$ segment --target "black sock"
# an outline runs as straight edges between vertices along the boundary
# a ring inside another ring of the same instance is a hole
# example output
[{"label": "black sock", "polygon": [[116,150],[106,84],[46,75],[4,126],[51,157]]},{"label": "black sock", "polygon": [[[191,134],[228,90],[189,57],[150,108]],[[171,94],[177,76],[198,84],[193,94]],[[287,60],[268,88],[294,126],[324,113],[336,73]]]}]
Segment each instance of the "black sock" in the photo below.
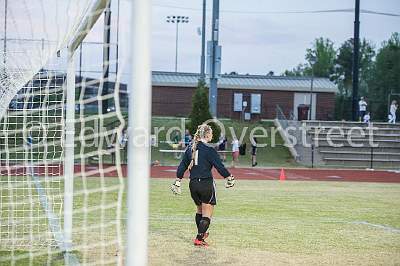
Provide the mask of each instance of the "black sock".
[{"label": "black sock", "polygon": [[199,229],[199,225],[202,218],[202,214],[196,213],[195,219],[197,227],[197,229]]},{"label": "black sock", "polygon": [[205,232],[208,230],[210,223],[210,218],[206,217],[202,217],[202,219],[200,221],[198,229],[198,233],[197,238],[198,240],[202,240]]}]

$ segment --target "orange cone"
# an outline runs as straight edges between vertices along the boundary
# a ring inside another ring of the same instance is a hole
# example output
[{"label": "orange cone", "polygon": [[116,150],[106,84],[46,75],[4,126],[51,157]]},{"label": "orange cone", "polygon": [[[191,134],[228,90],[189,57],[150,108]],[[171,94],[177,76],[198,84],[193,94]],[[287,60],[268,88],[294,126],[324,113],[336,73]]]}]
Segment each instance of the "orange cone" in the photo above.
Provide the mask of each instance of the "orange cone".
[{"label": "orange cone", "polygon": [[281,168],[281,170],[279,180],[282,181],[286,180],[285,172],[283,168]]}]

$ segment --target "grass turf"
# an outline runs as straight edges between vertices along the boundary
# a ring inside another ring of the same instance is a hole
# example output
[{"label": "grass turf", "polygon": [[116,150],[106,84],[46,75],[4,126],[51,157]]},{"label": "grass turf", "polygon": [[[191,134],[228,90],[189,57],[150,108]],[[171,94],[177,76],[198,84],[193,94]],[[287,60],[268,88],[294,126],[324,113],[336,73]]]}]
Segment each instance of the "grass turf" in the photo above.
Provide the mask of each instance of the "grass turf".
[{"label": "grass turf", "polygon": [[[275,135],[275,147],[271,146],[272,137],[271,129],[275,128],[272,122],[260,121],[255,123],[237,121],[237,120],[224,119],[220,121],[224,124],[228,141],[226,149],[231,150],[232,135],[235,134],[237,138],[240,138],[243,131],[243,140],[247,145],[247,155],[239,157],[239,166],[247,167],[251,166],[251,152],[250,132],[257,127],[261,127],[265,129],[267,133],[267,138],[258,138],[259,144],[267,144],[268,147],[258,148],[257,153],[258,166],[267,167],[295,167],[300,165],[294,161],[288,150],[283,144],[283,140],[277,132]],[[75,130],[76,134],[75,139],[75,154],[86,154],[93,152],[94,156],[87,159],[89,163],[98,161],[99,146],[107,150],[111,144],[116,142],[117,136],[112,134],[112,129],[115,129],[122,125],[118,118],[110,113],[108,116],[101,119],[93,113],[91,119],[85,120],[81,120],[76,116]],[[172,153],[164,154],[159,151],[161,149],[173,149],[170,145],[166,143],[166,134],[169,129],[173,127],[181,128],[187,120],[181,120],[184,118],[172,117],[152,117],[152,133],[156,134],[156,127],[159,131],[158,138],[160,142],[158,147],[152,147],[152,161],[160,161],[165,165],[179,165],[180,159],[175,159]],[[8,143],[9,147],[21,147],[24,141],[23,136],[22,127],[24,123],[22,117],[17,117],[9,127],[20,129],[12,142]],[[61,157],[61,146],[57,144],[47,144],[48,153],[47,154],[48,159]],[[26,155],[24,152],[16,153],[10,151],[8,160],[24,160]],[[40,159],[44,152],[44,145],[34,148],[34,157]],[[108,153],[102,155],[103,162],[108,163],[112,163],[112,155]],[[125,163],[127,158],[127,147],[121,150],[122,161]],[[227,153],[227,164],[231,164],[232,158],[231,153]],[[83,147],[80,137],[80,133],[87,138]],[[60,131],[53,128],[54,132],[58,134],[56,140],[60,138]],[[255,134],[262,134],[261,130],[256,130]],[[94,133],[98,133],[103,137],[98,137]],[[101,126],[105,128],[97,132]],[[110,130],[107,134],[105,129]],[[1,155],[5,159],[5,154]]]},{"label": "grass turf", "polygon": [[[239,156],[239,167],[251,167],[251,149],[250,134],[253,129],[257,127],[261,127],[265,129],[267,133],[267,138],[258,138],[259,144],[267,144],[267,146],[262,148],[261,147],[257,149],[257,156],[258,166],[267,167],[297,167],[300,165],[294,161],[287,148],[283,145],[284,143],[278,132],[275,134],[274,147],[271,146],[272,137],[271,129],[275,128],[274,124],[269,121],[260,121],[256,123],[252,122],[243,122],[235,120],[225,119],[220,121],[224,124],[228,141],[226,148],[226,150],[231,150],[231,143],[233,133],[239,139],[243,132],[243,142],[245,142],[247,146],[247,151],[245,156]],[[152,128],[158,128],[165,127],[165,131],[159,131],[159,140],[163,141],[166,140],[166,132],[169,128],[176,127],[181,127],[182,122],[180,118],[152,117]],[[165,165],[179,165],[180,160],[174,158],[173,153],[163,154],[158,151],[161,149],[172,149],[171,146],[165,143],[160,143],[158,147],[152,147],[152,161],[159,160]],[[230,165],[232,158],[231,154],[227,153],[227,165]],[[254,134],[262,134],[261,130],[257,130]]]},{"label": "grass turf", "polygon": [[355,264],[362,265],[395,265],[400,263],[400,184],[292,181],[281,183],[277,181],[245,181],[239,180],[234,190],[223,189],[222,181],[218,181],[218,203],[210,230],[209,242],[211,246],[207,250],[191,246],[191,239],[195,236],[194,215],[194,207],[187,188],[182,197],[173,197],[165,190],[170,181],[162,180],[152,180],[150,238],[150,265],[191,265],[203,263],[209,265],[283,265],[291,264],[302,265],[338,264],[343,265]]},{"label": "grass turf", "polygon": [[[151,179],[150,204],[149,265],[155,265],[285,265],[289,264],[296,265],[400,265],[400,184],[302,181],[254,181],[238,179],[236,187],[231,190],[223,189],[223,180],[217,180],[218,203],[210,229],[209,249],[194,247],[191,242],[196,233],[194,218],[195,209],[188,190],[188,179],[183,182],[183,195],[174,197],[168,189],[172,180],[160,179]],[[104,238],[95,227],[84,234],[80,230],[85,223],[90,226],[99,223],[101,209],[87,212],[87,218],[81,211],[85,205],[89,210],[100,205],[115,204],[118,198],[118,189],[109,189],[98,193],[82,194],[75,197],[74,232],[75,247],[81,245],[85,239],[90,243],[99,243],[105,239],[111,240],[115,239],[115,228],[106,227]],[[93,262],[102,258],[116,264],[116,251],[112,243],[103,246],[76,250],[76,254],[84,262]],[[88,178],[85,183],[85,188],[89,191],[100,187],[100,178]],[[115,219],[115,209],[106,210],[103,218],[105,222],[110,223]],[[114,178],[105,178],[103,185],[110,188],[118,185],[121,180]],[[34,256],[32,265],[43,265],[49,259],[45,254],[38,258]],[[84,183],[77,179],[75,185],[75,192],[82,191]],[[15,265],[26,265],[30,258],[17,260]],[[126,210],[125,194],[122,200],[123,218]],[[63,261],[55,254],[53,263],[57,265]],[[3,251],[0,255],[7,257],[7,253]],[[10,265],[4,260],[0,265]]]}]

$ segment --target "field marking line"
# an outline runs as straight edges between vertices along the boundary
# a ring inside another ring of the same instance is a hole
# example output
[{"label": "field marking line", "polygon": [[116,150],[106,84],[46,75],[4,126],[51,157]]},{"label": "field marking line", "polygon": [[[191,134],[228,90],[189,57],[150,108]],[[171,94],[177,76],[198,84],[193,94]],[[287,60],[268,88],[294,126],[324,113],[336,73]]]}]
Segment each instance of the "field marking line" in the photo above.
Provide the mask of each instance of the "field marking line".
[{"label": "field marking line", "polygon": [[[263,226],[268,225],[273,227],[277,224],[274,223],[285,224],[285,222],[279,221],[272,222],[270,221],[263,221],[257,218],[241,218],[237,217],[233,218],[225,217],[213,217],[212,219],[214,223],[224,223],[237,224],[258,225]],[[185,215],[179,215],[175,216],[150,216],[149,219],[151,221],[170,221],[174,222],[192,224],[193,220],[191,216]],[[334,219],[323,219],[317,222],[322,224],[329,223],[346,223],[346,221]],[[295,224],[303,225],[305,224],[314,225],[316,221],[307,221],[297,220]],[[290,223],[294,220],[286,220]],[[285,220],[286,217],[282,217],[282,220]]]},{"label": "field marking line", "polygon": [[262,175],[260,173],[254,172],[245,172],[242,174],[247,175]]},{"label": "field marking line", "polygon": [[370,223],[366,221],[355,221],[350,223],[355,224],[357,224],[366,225],[378,228],[389,231],[397,233],[400,233],[400,229],[398,229],[393,227],[382,225]]}]

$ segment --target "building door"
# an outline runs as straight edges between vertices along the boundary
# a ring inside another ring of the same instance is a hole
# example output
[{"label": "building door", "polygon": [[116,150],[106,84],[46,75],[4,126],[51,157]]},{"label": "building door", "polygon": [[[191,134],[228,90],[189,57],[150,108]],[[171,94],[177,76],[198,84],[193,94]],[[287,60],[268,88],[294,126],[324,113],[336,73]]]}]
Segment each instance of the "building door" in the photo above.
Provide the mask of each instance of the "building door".
[{"label": "building door", "polygon": [[[297,91],[294,95],[294,102],[293,106],[294,110],[293,111],[294,117],[297,121],[298,115],[298,107],[300,104],[304,104],[309,105],[310,103],[310,93],[297,93]],[[313,93],[311,113],[311,119],[314,120],[315,120],[316,116],[316,105],[317,107],[316,100],[316,95],[317,94]]]}]

